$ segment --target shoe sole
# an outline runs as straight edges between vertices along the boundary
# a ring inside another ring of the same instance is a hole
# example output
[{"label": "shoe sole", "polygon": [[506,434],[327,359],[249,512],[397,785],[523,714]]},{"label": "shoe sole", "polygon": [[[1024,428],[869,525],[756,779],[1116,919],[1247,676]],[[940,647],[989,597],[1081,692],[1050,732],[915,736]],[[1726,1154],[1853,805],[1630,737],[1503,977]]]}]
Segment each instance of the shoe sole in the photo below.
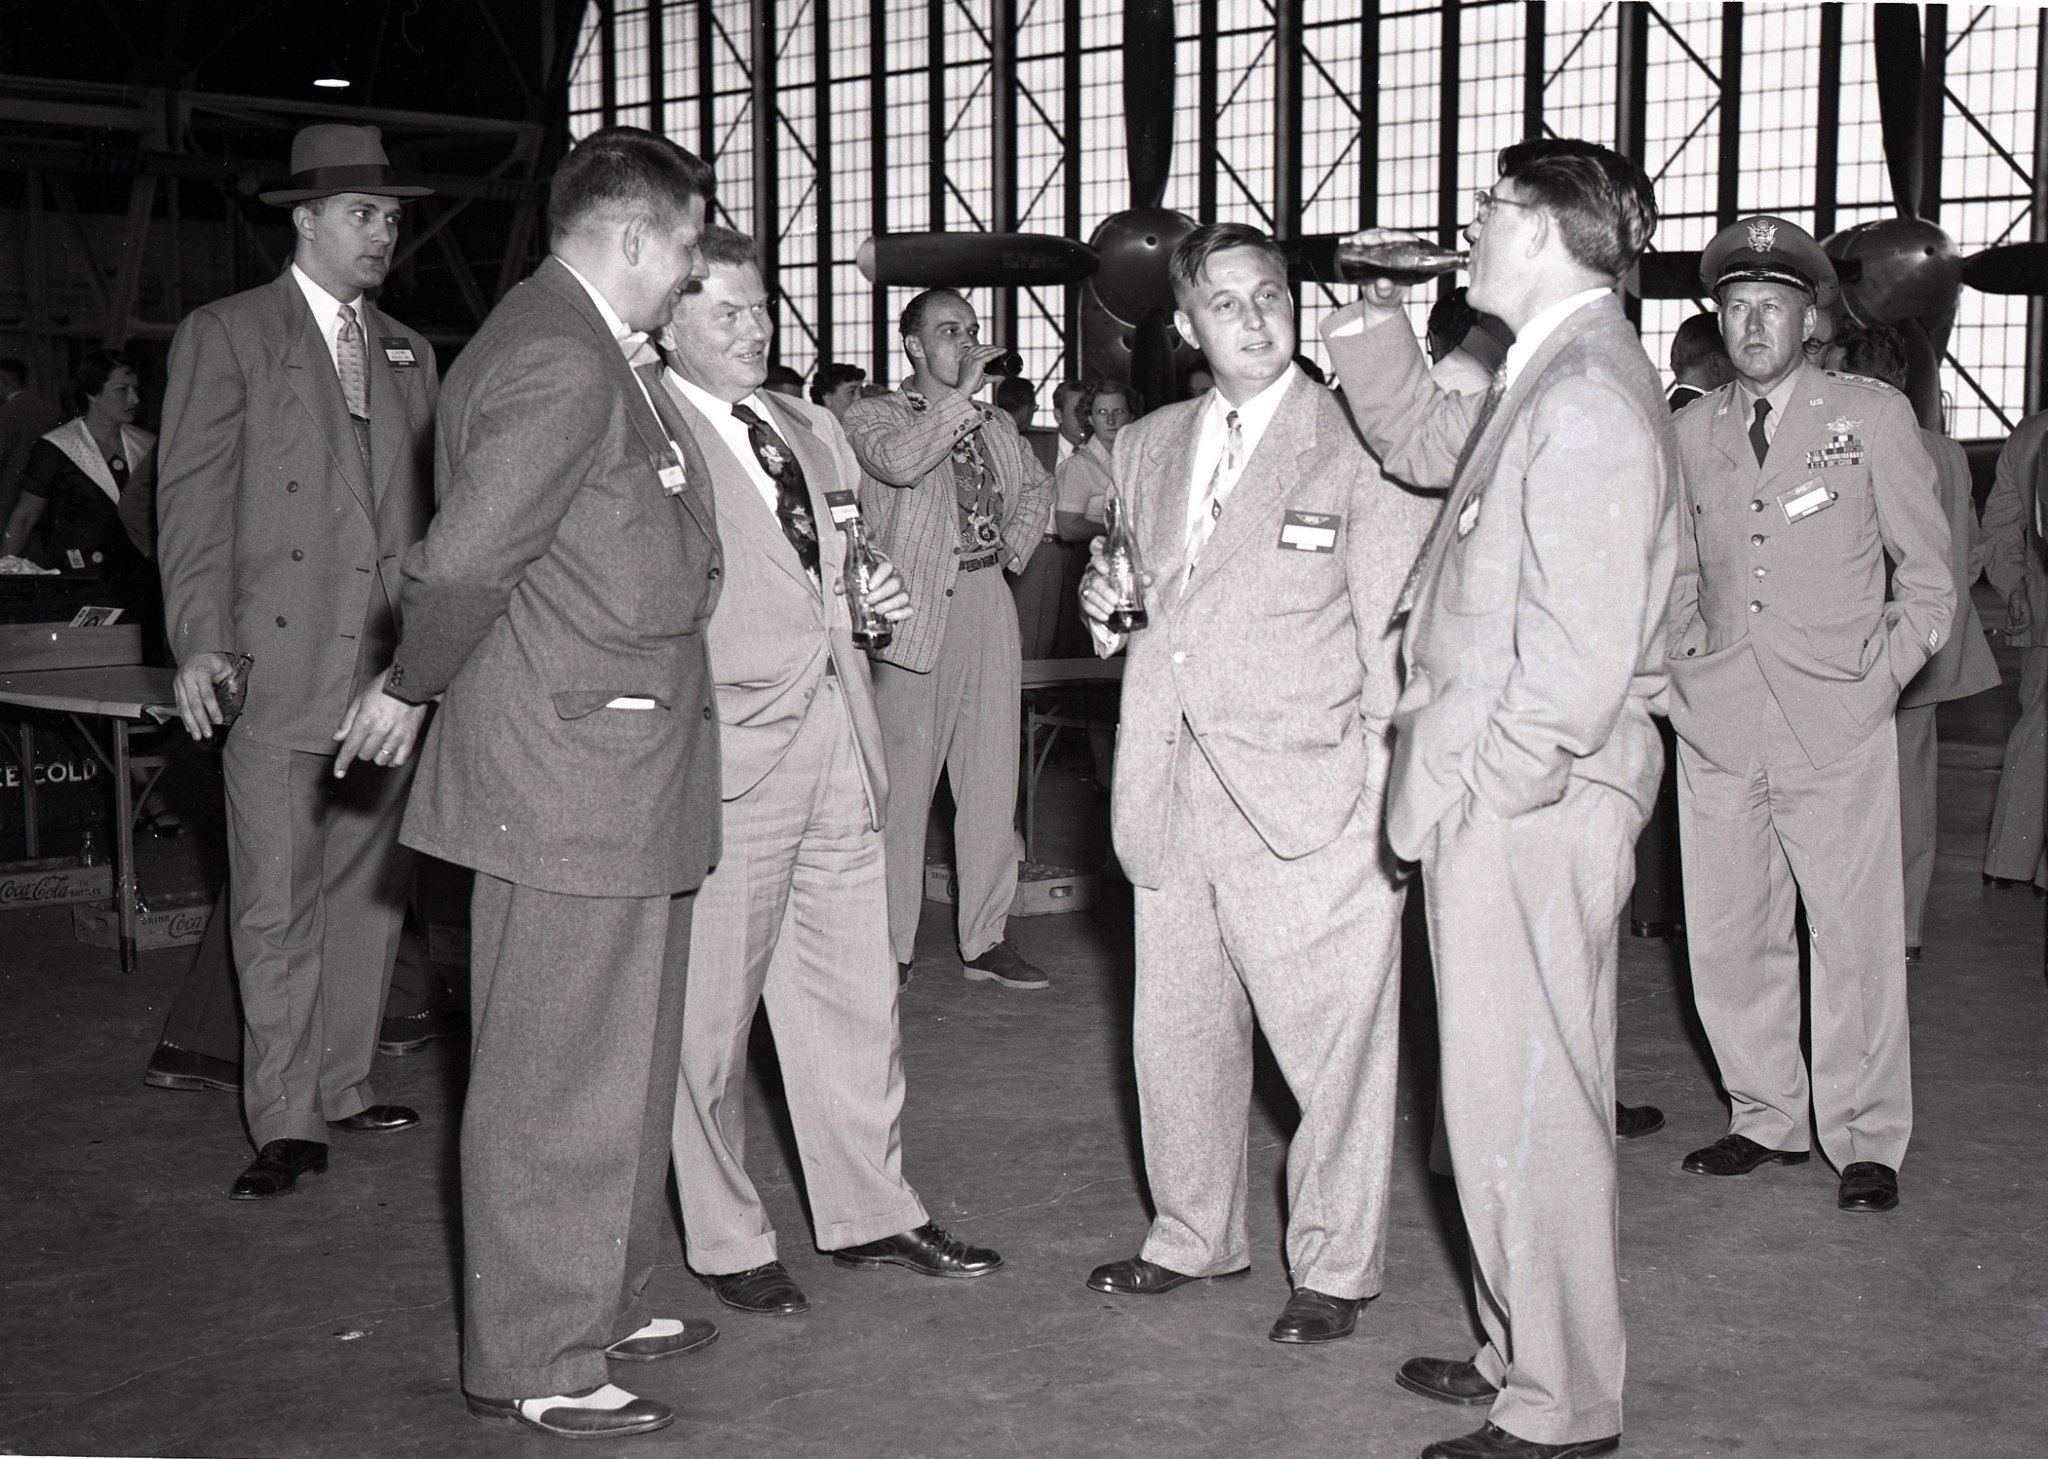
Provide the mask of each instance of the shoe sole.
[{"label": "shoe sole", "polygon": [[233,1093],[239,1093],[241,1084],[215,1080],[196,1075],[178,1075],[146,1070],[144,1082],[149,1087],[182,1092],[215,1091]]},{"label": "shoe sole", "polygon": [[711,1293],[723,1306],[731,1310],[751,1315],[772,1316],[793,1316],[811,1311],[811,1305],[807,1298],[798,1305],[757,1306],[744,1304],[730,1299],[714,1287]]},{"label": "shoe sole", "polygon": [[1640,1129],[1625,1131],[1617,1130],[1617,1138],[1628,1139],[1638,1139],[1656,1133],[1664,1128],[1666,1121],[1660,1117],[1655,1123]]},{"label": "shoe sole", "polygon": [[1686,1173],[1715,1177],[1737,1177],[1751,1173],[1765,1165],[1774,1164],[1794,1166],[1806,1163],[1810,1158],[1810,1152],[1775,1152],[1765,1156],[1753,1164],[1739,1169],[1729,1170],[1711,1170],[1694,1164],[1689,1161],[1682,1163],[1682,1170]]},{"label": "shoe sole", "polygon": [[575,1440],[620,1438],[657,1431],[672,1425],[675,1416],[672,1412],[658,1419],[634,1425],[599,1431],[572,1430],[553,1427],[529,1419],[516,1409],[480,1408],[475,1400],[465,1395],[467,1411],[472,1419],[491,1426],[530,1429],[552,1437]]},{"label": "shoe sole", "polygon": [[686,1344],[651,1352],[622,1351],[617,1346],[605,1349],[607,1357],[615,1361],[640,1362],[654,1362],[701,1351],[715,1344],[720,1336],[719,1330],[713,1327],[708,1335]]},{"label": "shoe sole", "polygon": [[1049,979],[1021,980],[991,971],[963,965],[963,976],[969,981],[992,981],[1013,989],[1032,990],[1049,987]]},{"label": "shoe sole", "polygon": [[327,1167],[324,1161],[319,1166],[300,1173],[291,1184],[276,1191],[265,1194],[230,1192],[228,1198],[235,1201],[257,1201],[272,1200],[297,1192],[301,1183],[311,1175],[325,1174]]},{"label": "shoe sole", "polygon": [[1287,1345],[1310,1345],[1323,1344],[1347,1339],[1355,1335],[1356,1323],[1340,1331],[1335,1331],[1325,1334],[1312,1336],[1303,1334],[1283,1335],[1277,1331],[1269,1332],[1269,1341]]},{"label": "shoe sole", "polygon": [[1097,1283],[1091,1280],[1084,1284],[1088,1289],[1110,1295],[1130,1297],[1144,1297],[1164,1295],[1191,1284],[1222,1281],[1246,1277],[1250,1274],[1250,1267],[1238,1270],[1209,1276],[1194,1276],[1182,1274],[1175,1280],[1163,1286],[1155,1286],[1139,1289]]},{"label": "shoe sole", "polygon": [[1880,1204],[1874,1201],[1860,1200],[1852,1204],[1838,1203],[1838,1210],[1850,1214],[1878,1214],[1895,1210],[1900,1202],[1895,1195],[1888,1201]]},{"label": "shoe sole", "polygon": [[1001,1262],[979,1270],[937,1270],[897,1258],[851,1258],[836,1254],[833,1257],[834,1264],[844,1268],[870,1270],[891,1266],[902,1267],[921,1275],[945,1279],[979,1279],[1001,1269]]},{"label": "shoe sole", "polygon": [[1404,1374],[1397,1372],[1394,1379],[1397,1385],[1414,1394],[1445,1404],[1457,1406],[1475,1406],[1492,1404],[1498,1396],[1498,1389],[1469,1396],[1433,1388],[1411,1380]]}]

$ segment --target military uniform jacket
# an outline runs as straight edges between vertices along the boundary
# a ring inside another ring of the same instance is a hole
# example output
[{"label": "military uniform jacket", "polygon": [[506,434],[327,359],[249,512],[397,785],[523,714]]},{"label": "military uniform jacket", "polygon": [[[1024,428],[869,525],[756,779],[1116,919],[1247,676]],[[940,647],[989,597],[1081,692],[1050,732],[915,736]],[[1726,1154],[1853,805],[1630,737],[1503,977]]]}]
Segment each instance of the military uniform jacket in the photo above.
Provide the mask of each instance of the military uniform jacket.
[{"label": "military uniform jacket", "polygon": [[[693,440],[671,442],[590,296],[566,268],[552,258],[497,305],[452,369],[437,412],[436,451],[440,504],[431,532],[405,559],[405,630],[387,688],[414,703],[446,693],[429,729],[400,836],[406,845],[520,885],[575,896],[650,897],[694,889],[718,857],[720,823],[718,729],[704,636],[723,571],[706,465]],[[651,708],[610,707],[619,698],[653,702]]]},{"label": "military uniform jacket", "polygon": [[876,659],[918,672],[929,672],[938,661],[958,569],[959,519],[950,454],[963,424],[978,414],[984,418],[974,437],[1003,492],[998,563],[981,571],[1023,570],[1044,535],[1052,493],[1051,478],[1005,413],[983,410],[957,391],[941,390],[921,409],[902,391],[852,404],[843,423],[864,473],[859,498],[873,545],[895,564],[912,601],[913,617],[897,625],[890,644],[874,653]]},{"label": "military uniform jacket", "polygon": [[1436,512],[1435,503],[1382,478],[1332,392],[1297,373],[1231,492],[1190,578],[1184,566],[1193,463],[1207,397],[1162,408],[1123,429],[1112,453],[1116,491],[1130,509],[1144,566],[1153,574],[1148,626],[1128,635],[1111,820],[1118,858],[1135,886],[1158,886],[1171,838],[1195,833],[1171,825],[1175,755],[1203,753],[1239,809],[1277,857],[1292,860],[1325,846],[1346,829],[1363,797],[1380,798],[1386,774],[1385,733],[1398,691],[1392,603]]},{"label": "military uniform jacket", "polygon": [[[1913,412],[1902,394],[1881,383],[1800,365],[1764,464],[1757,464],[1737,384],[1712,391],[1674,417],[1684,484],[1679,564],[1668,621],[1672,725],[1696,751],[1724,768],[1745,765],[1754,736],[1754,664],[1814,767],[1824,767],[1863,741],[1891,714],[1902,689],[1947,639],[1955,601],[1948,524]],[[1888,599],[1884,572],[1887,553],[1895,565]]]},{"label": "military uniform jacket", "polygon": [[366,471],[331,354],[299,286],[288,271],[272,283],[205,306],[185,318],[172,343],[158,454],[158,549],[170,646],[180,663],[201,652],[246,653],[254,658],[239,733],[273,746],[329,754],[346,708],[368,681],[385,668],[397,637],[400,559],[424,535],[432,510],[429,455],[438,380],[432,347],[365,297],[358,305],[369,368],[371,473]]}]

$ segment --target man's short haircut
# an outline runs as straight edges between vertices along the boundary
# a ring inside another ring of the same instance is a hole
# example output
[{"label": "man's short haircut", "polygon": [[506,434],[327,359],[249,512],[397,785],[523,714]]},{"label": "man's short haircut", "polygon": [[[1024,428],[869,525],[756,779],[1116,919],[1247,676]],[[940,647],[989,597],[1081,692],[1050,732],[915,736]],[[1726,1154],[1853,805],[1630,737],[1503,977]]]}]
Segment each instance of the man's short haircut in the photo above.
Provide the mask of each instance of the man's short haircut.
[{"label": "man's short haircut", "polygon": [[707,224],[699,239],[698,248],[706,266],[741,267],[758,264],[755,241],[751,236],[720,225]]},{"label": "man's short haircut", "polygon": [[76,407],[82,415],[88,401],[102,393],[116,369],[126,368],[140,377],[140,362],[135,355],[122,351],[99,350],[89,353],[81,361],[72,378],[72,390]]},{"label": "man's short haircut", "polygon": [[957,300],[964,304],[969,303],[958,290],[948,287],[935,287],[921,291],[906,304],[899,319],[899,333],[905,339],[922,331],[926,313],[933,302],[944,297]]},{"label": "man's short haircut", "polygon": [[826,404],[826,397],[850,383],[857,384],[866,381],[866,372],[861,366],[844,363],[824,363],[819,366],[809,389],[810,398],[814,404],[822,405]]},{"label": "man's short haircut", "polygon": [[1252,249],[1274,264],[1283,279],[1288,275],[1286,258],[1275,241],[1267,234],[1251,226],[1239,223],[1213,223],[1196,227],[1173,249],[1168,262],[1168,276],[1177,305],[1185,308],[1215,258],[1222,253],[1238,249]]},{"label": "man's short haircut", "polygon": [[1017,377],[1004,377],[998,382],[993,397],[996,408],[1012,413],[1019,409],[1035,409],[1037,396],[1036,391],[1028,379]]},{"label": "man's short haircut", "polygon": [[1052,397],[1052,405],[1056,414],[1069,398],[1086,393],[1089,387],[1085,382],[1073,380],[1064,380],[1055,387]]},{"label": "man's short haircut", "polygon": [[1142,396],[1133,387],[1118,381],[1099,379],[1080,386],[1083,396],[1080,407],[1080,416],[1084,440],[1092,438],[1094,432],[1092,414],[1099,397],[1119,395],[1124,398],[1132,420],[1144,414],[1145,406]]},{"label": "man's short haircut", "polygon": [[556,240],[603,216],[643,212],[666,224],[679,223],[693,199],[711,200],[716,185],[712,170],[699,158],[661,136],[640,128],[616,125],[593,132],[574,147],[557,168],[549,189],[550,237]]},{"label": "man's short haircut", "polygon": [[1505,147],[1499,155],[1500,178],[1516,182],[1528,201],[1539,204],[1554,219],[1569,256],[1589,270],[1616,279],[1636,262],[1656,227],[1657,212],[1653,187],[1641,168],[1610,149],[1581,139],[1535,138]]},{"label": "man's short haircut", "polygon": [[1891,326],[1879,324],[1840,337],[1833,343],[1842,353],[1842,369],[1848,373],[1880,380],[1902,391],[1906,388],[1908,372],[1906,348],[1902,334]]},{"label": "man's short haircut", "polygon": [[1466,286],[1458,286],[1441,297],[1432,308],[1427,319],[1426,331],[1433,361],[1438,360],[1457,348],[1470,330],[1479,324],[1480,314],[1468,303]]},{"label": "man's short haircut", "polygon": [[800,395],[804,388],[803,378],[800,372],[782,362],[768,366],[763,386],[772,389],[793,389]]},{"label": "man's short haircut", "polygon": [[17,357],[0,357],[0,377],[10,382],[17,389],[26,388],[29,378],[29,370],[26,362]]},{"label": "man's short haircut", "polygon": [[1726,358],[1727,352],[1718,315],[1711,313],[1699,313],[1685,319],[1674,334],[1669,353],[1670,367],[1674,374],[1704,366],[1717,356]]}]

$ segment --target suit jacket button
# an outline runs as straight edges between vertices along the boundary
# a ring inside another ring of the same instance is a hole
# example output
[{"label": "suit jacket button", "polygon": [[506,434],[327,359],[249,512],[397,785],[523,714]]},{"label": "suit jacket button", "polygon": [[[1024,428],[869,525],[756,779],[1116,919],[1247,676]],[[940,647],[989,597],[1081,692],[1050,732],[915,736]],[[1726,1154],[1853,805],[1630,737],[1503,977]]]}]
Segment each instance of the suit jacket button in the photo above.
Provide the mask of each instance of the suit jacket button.
[{"label": "suit jacket button", "polygon": [[304,560],[304,554],[302,550],[294,549],[291,553],[291,559],[296,562]]},{"label": "suit jacket button", "polygon": [[945,590],[945,596],[950,597],[954,595],[954,589],[949,588]]},{"label": "suit jacket button", "polygon": [[1748,603],[1748,611],[1754,614],[1762,612],[1763,604],[1759,601],[1753,600]]},{"label": "suit jacket button", "polygon": [[284,616],[278,616],[275,620],[276,627],[283,628],[287,626],[287,620]]},{"label": "suit jacket button", "polygon": [[1762,534],[1753,534],[1750,540],[1753,547],[1761,547],[1766,542],[1766,537]]},{"label": "suit jacket button", "polygon": [[1759,499],[1753,499],[1749,504],[1749,509],[1753,512],[1759,512],[1763,510],[1764,503]]},{"label": "suit jacket button", "polygon": [[1685,651],[1687,656],[1695,656],[1697,651],[1696,648],[1689,648]]},{"label": "suit jacket button", "polygon": [[297,492],[300,488],[299,483],[295,481],[289,481],[287,484],[287,492]]},{"label": "suit jacket button", "polygon": [[708,580],[713,581],[717,581],[722,577],[722,572],[719,567],[713,566],[708,571]]},{"label": "suit jacket button", "polygon": [[709,721],[713,716],[713,711],[711,707],[707,705],[702,709],[702,716],[704,720]]},{"label": "suit jacket button", "polygon": [[1180,664],[1185,662],[1187,656],[1185,651],[1175,651],[1172,655],[1172,661],[1176,664]]},{"label": "suit jacket button", "polygon": [[1755,578],[1762,580],[1767,574],[1767,569],[1761,565],[1753,569]]}]

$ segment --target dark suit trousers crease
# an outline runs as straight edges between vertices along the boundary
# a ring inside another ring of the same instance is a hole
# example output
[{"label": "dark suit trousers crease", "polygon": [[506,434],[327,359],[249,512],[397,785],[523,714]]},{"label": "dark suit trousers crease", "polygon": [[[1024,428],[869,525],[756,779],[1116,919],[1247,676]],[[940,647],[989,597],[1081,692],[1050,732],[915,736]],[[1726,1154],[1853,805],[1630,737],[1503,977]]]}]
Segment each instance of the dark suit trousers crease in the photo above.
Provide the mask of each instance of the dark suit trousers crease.
[{"label": "dark suit trousers crease", "polygon": [[1054,657],[1069,556],[1066,543],[1042,540],[1022,573],[1003,573],[1013,595],[1019,626],[1021,653],[1025,660]]},{"label": "dark suit trousers crease", "polygon": [[1644,816],[1624,794],[1572,779],[1558,803],[1504,821],[1468,796],[1440,823],[1422,861],[1436,979],[1442,1061],[1441,1096],[1451,1156],[1473,1257],[1474,1299],[1485,1339],[1474,1362],[1502,1390],[1488,1417],[1520,1438],[1555,1444],[1619,1433],[1625,1350],[1618,1280],[1618,1218],[1614,1131],[1614,1040],[1619,926],[1632,874],[1632,849]]},{"label": "dark suit trousers crease", "polygon": [[375,1101],[369,1078],[414,858],[396,839],[413,768],[383,769],[360,764],[343,780],[332,777],[333,757],[253,742],[238,726],[221,752],[228,810],[230,934],[243,1011],[243,1104],[255,1145],[279,1138],[326,1141],[326,1122],[351,1116]]},{"label": "dark suit trousers crease", "polygon": [[472,1060],[461,1134],[464,1303],[464,1390],[496,1399],[574,1392],[608,1381],[604,1348],[649,1320],[641,1301],[655,1266],[680,1258],[666,1193],[691,919],[691,897],[597,898],[546,892],[478,873],[472,903]]},{"label": "dark suit trousers crease", "polygon": [[[1135,889],[1136,974],[1134,1046],[1147,1177],[1157,1214],[1140,1254],[1173,1270],[1206,1276],[1246,1266],[1247,1131],[1255,1015],[1301,1110],[1287,1160],[1287,1258],[1295,1283],[1348,1299],[1381,1291],[1398,1043],[1399,925],[1403,897],[1381,859],[1380,795],[1361,796],[1351,822],[1329,845],[1290,861],[1275,856],[1242,814],[1188,731],[1174,771],[1174,834],[1160,886]],[[1384,750],[1373,769],[1384,776]]]}]

